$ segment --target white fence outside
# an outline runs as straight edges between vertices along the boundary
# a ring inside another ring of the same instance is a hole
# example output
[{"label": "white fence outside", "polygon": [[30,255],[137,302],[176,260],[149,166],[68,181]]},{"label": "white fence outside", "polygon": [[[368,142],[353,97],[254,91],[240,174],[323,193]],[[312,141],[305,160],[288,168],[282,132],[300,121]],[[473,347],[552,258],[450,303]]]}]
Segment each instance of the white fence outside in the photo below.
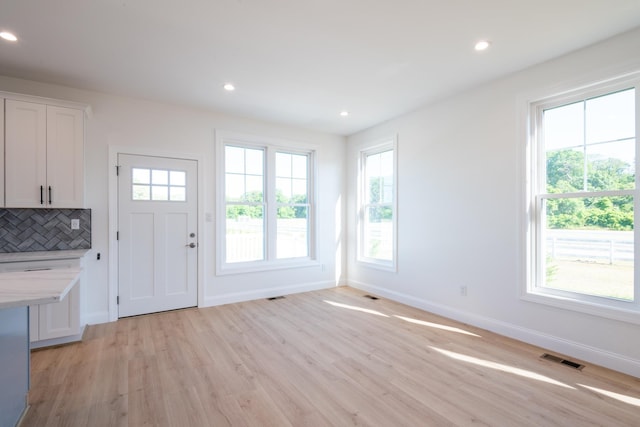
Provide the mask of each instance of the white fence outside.
[{"label": "white fence outside", "polygon": [[[226,247],[226,262],[230,263],[237,262],[255,261],[264,259],[264,240],[263,221],[259,219],[242,218],[238,220],[227,220]],[[278,219],[277,238],[277,245],[276,249],[278,259],[295,258],[308,256],[308,220],[303,218],[294,218],[290,219]]]},{"label": "white fence outside", "polygon": [[585,230],[558,230],[548,229],[547,233],[546,246],[548,256],[554,259],[576,259],[612,263],[619,262],[634,262],[634,238],[633,231],[607,231]]}]

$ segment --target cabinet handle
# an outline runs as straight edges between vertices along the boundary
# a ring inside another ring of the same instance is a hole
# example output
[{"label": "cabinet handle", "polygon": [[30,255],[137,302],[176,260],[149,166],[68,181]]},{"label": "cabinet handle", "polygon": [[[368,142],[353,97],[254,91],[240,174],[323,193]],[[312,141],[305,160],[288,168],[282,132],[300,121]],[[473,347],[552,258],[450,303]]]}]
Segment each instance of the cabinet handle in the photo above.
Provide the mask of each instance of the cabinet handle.
[{"label": "cabinet handle", "polygon": [[51,206],[52,202],[52,189],[50,185],[48,188],[48,194],[49,202],[48,202]]},{"label": "cabinet handle", "polygon": [[43,205],[44,203],[43,189],[44,191],[42,184],[40,187],[40,204]]}]

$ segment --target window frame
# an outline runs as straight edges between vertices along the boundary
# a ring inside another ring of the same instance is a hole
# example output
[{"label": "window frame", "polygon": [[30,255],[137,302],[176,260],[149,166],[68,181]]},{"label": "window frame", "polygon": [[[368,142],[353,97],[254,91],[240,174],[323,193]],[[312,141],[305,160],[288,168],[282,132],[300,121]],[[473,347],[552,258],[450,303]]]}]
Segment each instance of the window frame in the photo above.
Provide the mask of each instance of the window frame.
[{"label": "window frame", "polygon": [[[217,132],[216,137],[216,217],[216,275],[237,274],[282,269],[306,267],[319,265],[317,259],[317,241],[316,237],[317,223],[316,207],[317,193],[316,164],[317,150],[315,146],[282,139],[241,134],[230,132]],[[264,257],[262,260],[226,263],[226,212],[227,204],[225,190],[226,175],[225,150],[226,146],[263,150],[263,196],[264,238],[263,245]],[[276,183],[275,161],[277,152],[307,156],[308,220],[308,255],[303,257],[276,259],[277,216]]]},{"label": "window frame", "polygon": [[[362,265],[373,268],[393,272],[397,272],[398,259],[398,253],[397,249],[398,245],[398,171],[398,152],[397,135],[391,137],[382,139],[366,144],[359,149],[358,161],[357,198],[357,206],[356,261]],[[365,236],[365,216],[366,206],[370,205],[366,202],[368,190],[366,180],[366,160],[368,156],[383,153],[391,150],[393,154],[393,174],[392,199],[391,206],[393,214],[391,227],[392,231],[392,260],[387,260],[370,257],[365,254],[365,246],[364,242]]]},{"label": "window frame", "polygon": [[[527,128],[525,178],[526,187],[525,220],[524,232],[526,236],[525,278],[521,293],[521,299],[529,301],[636,324],[640,324],[640,263],[634,262],[634,300],[628,301],[568,291],[541,286],[540,278],[544,276],[544,221],[544,200],[561,198],[630,195],[634,198],[634,252],[636,261],[640,252],[640,243],[638,226],[640,217],[640,178],[639,174],[640,138],[640,71],[628,75],[570,89],[556,94],[527,101]],[[590,191],[569,193],[549,194],[546,190],[546,155],[542,141],[542,123],[544,110],[606,95],[635,87],[635,130],[636,164],[635,189],[631,190]]]}]

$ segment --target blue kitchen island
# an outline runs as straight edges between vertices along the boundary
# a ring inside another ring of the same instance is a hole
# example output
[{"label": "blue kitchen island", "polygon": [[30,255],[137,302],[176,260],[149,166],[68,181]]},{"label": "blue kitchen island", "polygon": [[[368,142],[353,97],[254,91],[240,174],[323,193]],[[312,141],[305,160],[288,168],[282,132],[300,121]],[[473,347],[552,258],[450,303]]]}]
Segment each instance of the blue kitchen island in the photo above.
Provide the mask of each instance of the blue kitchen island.
[{"label": "blue kitchen island", "polygon": [[18,423],[28,407],[28,393],[30,381],[30,354],[28,305],[53,303],[59,301],[66,296],[73,286],[77,283],[80,276],[81,269],[68,268],[52,270],[0,273],[0,427],[13,427]]}]

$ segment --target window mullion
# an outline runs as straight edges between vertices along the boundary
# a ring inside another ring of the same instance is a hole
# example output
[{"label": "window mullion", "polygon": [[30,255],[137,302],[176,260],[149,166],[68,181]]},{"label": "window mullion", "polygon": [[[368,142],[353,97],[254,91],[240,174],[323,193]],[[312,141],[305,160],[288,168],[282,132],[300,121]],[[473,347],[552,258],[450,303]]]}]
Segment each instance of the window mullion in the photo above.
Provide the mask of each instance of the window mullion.
[{"label": "window mullion", "polygon": [[265,214],[265,259],[269,261],[276,259],[277,213],[277,208],[275,176],[275,151],[269,148],[265,148],[265,160],[264,173],[265,179],[264,184],[265,190],[265,195],[264,199],[265,206],[264,210]]},{"label": "window mullion", "polygon": [[596,191],[592,191],[561,193],[539,193],[539,197],[546,199],[566,199],[575,198],[598,197],[612,197],[631,196],[635,196],[637,190],[633,189],[634,190],[612,190]]},{"label": "window mullion", "polygon": [[583,101],[583,147],[582,145],[583,153],[583,190],[586,191],[588,190],[588,175],[587,177],[588,172],[587,167],[588,169],[587,146],[587,119],[586,102]]},{"label": "window mullion", "polygon": [[[635,208],[640,200],[640,175],[637,173],[640,160],[638,158],[638,153],[640,153],[640,108],[640,81],[636,83],[635,98],[635,148],[636,152],[635,163],[636,177],[635,175],[634,208],[634,225],[640,224],[640,209]],[[638,307],[640,307],[640,268],[634,268],[634,296],[633,303]],[[640,240],[640,227],[634,226],[634,259],[638,259],[638,247]]]}]

